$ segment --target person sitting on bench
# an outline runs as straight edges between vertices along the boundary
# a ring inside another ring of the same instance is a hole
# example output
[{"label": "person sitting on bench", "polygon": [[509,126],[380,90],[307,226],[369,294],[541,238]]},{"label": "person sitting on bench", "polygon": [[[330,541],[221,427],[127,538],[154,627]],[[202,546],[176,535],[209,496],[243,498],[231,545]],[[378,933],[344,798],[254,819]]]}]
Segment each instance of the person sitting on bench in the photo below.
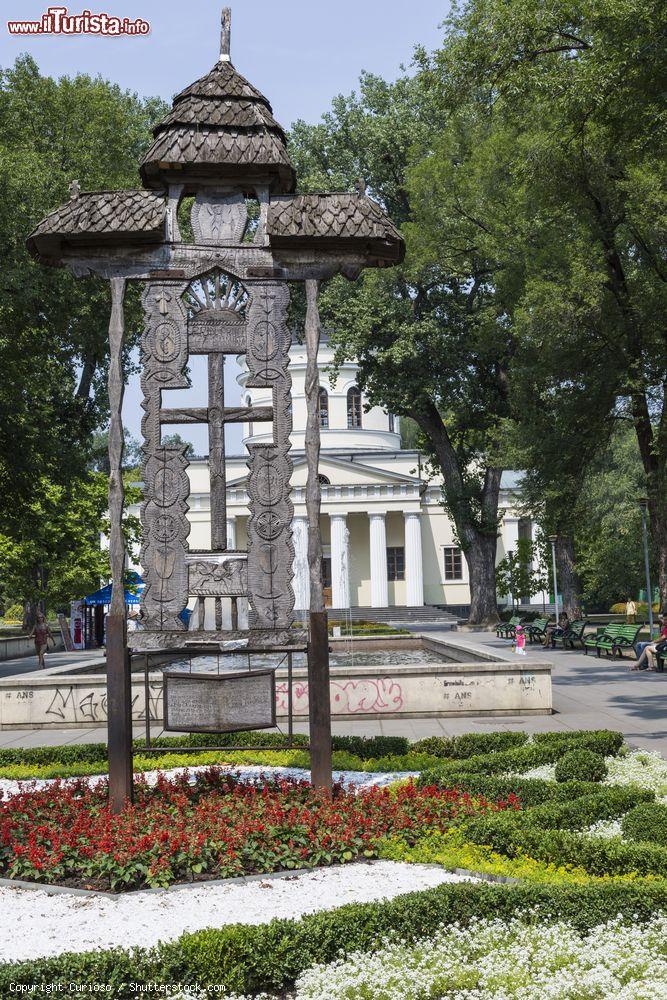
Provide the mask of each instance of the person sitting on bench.
[{"label": "person sitting on bench", "polygon": [[649,665],[649,660],[652,660],[656,652],[657,641],[667,640],[667,615],[662,615],[659,620],[661,625],[661,629],[658,639],[654,642],[651,641],[645,644],[636,663],[632,665],[631,670],[643,670],[647,669],[652,670],[656,669],[655,665]]}]

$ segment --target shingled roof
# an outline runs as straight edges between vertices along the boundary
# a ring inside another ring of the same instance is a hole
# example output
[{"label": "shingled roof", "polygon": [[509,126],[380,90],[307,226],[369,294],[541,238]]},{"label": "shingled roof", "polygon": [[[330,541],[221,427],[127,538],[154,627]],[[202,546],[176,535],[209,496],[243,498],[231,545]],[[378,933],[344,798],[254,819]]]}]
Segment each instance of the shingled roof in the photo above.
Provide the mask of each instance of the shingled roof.
[{"label": "shingled roof", "polygon": [[230,61],[221,59],[208,74],[186,88],[175,97],[172,110],[154,129],[154,139],[141,164],[141,178],[147,187],[161,188],[170,183],[195,184],[199,181],[219,178],[223,182],[269,178],[275,192],[292,192],[295,182],[295,174],[287,152],[285,134],[274,118],[269,101],[236,70]]},{"label": "shingled roof", "polygon": [[27,247],[31,254],[42,263],[60,264],[63,244],[75,245],[93,242],[106,245],[136,243],[159,243],[165,238],[166,201],[162,195],[143,190],[122,190],[116,191],[81,192],[45,217],[27,238]]},{"label": "shingled roof", "polygon": [[377,256],[392,262],[402,261],[405,251],[403,237],[379,204],[363,194],[345,192],[290,195],[271,198],[268,211],[267,232],[272,246],[283,247],[318,244],[324,247],[332,241],[342,250],[344,241],[349,241],[350,249],[359,250],[361,244]]}]

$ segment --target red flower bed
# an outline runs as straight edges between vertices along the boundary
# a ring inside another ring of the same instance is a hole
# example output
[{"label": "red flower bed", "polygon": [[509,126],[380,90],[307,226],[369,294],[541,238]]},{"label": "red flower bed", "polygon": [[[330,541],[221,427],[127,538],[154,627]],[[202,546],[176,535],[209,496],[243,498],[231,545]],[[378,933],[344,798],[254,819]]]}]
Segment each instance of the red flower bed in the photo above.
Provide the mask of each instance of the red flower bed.
[{"label": "red flower bed", "polygon": [[337,787],[332,795],[316,791],[306,784],[283,781],[253,786],[236,780],[228,771],[212,768],[191,785],[185,777],[168,780],[161,777],[153,789],[138,779],[136,801],[116,817],[109,812],[105,783],[92,789],[82,782],[65,785],[57,783],[45,790],[23,792],[0,804],[0,874],[6,877],[117,889],[164,885],[200,878],[224,878],[236,875],[332,864],[375,855],[379,838],[396,833],[410,839],[429,829],[442,829],[471,815],[520,806],[515,797],[495,803],[459,791],[403,785],[393,790],[373,788],[356,793]]}]

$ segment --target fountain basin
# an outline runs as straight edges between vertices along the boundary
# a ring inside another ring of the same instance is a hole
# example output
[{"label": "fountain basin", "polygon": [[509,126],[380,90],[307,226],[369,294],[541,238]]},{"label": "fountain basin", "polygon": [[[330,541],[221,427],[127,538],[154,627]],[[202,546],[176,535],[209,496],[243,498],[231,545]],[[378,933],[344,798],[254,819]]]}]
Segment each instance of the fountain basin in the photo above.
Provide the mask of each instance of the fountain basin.
[{"label": "fountain basin", "polygon": [[[366,718],[541,715],[552,713],[551,664],[494,655],[485,650],[425,636],[414,635],[376,638],[332,639],[331,694],[332,716],[342,719]],[[106,724],[106,681],[102,663],[95,673],[88,668],[41,671],[0,680],[0,729],[46,728],[51,729],[98,727]],[[294,718],[308,717],[308,683],[305,659],[295,657],[292,681]],[[151,723],[162,723],[162,672],[156,669],[149,674],[148,698]],[[134,672],[132,680],[132,716],[136,725],[146,720],[146,698],[143,672]],[[287,718],[288,692],[287,669],[279,667],[276,673],[276,715],[281,724]],[[166,658],[163,669],[184,669],[172,656]],[[213,656],[199,667],[207,672],[216,670]],[[266,666],[253,657],[254,667]]]}]

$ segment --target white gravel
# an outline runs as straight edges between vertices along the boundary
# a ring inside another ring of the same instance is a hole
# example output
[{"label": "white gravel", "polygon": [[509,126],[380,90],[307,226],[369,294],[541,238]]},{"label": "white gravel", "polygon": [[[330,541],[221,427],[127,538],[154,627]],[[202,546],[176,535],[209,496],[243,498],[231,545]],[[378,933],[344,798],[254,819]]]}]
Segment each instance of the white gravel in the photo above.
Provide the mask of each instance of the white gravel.
[{"label": "white gravel", "polygon": [[[222,768],[229,771],[242,781],[257,782],[263,777],[274,779],[281,778],[299,781],[310,781],[310,770],[301,768],[246,765],[238,766],[223,764],[208,765],[155,770],[135,773],[135,778],[143,778],[150,785],[155,784],[158,774],[168,778],[187,773],[193,783],[199,773],[214,768]],[[418,772],[383,772],[333,771],[333,780],[355,788],[380,787],[405,779],[418,776]],[[0,779],[0,801],[3,797],[8,798],[22,791],[44,789],[58,781],[64,785],[82,781],[93,787],[100,783],[107,781],[107,774],[61,779],[48,779],[18,780]]]},{"label": "white gravel", "polygon": [[107,896],[62,894],[52,895],[40,890],[0,887],[0,927],[11,928],[11,933],[0,936],[0,962],[34,959],[69,952],[136,946],[145,947],[177,938],[183,933],[233,923],[257,924],[268,922],[276,917],[295,918],[307,913],[335,908],[347,903],[375,901],[466,879],[434,866],[379,861],[318,869],[299,875],[284,875],[239,883],[197,886],[180,889],[135,892],[112,898]]}]

